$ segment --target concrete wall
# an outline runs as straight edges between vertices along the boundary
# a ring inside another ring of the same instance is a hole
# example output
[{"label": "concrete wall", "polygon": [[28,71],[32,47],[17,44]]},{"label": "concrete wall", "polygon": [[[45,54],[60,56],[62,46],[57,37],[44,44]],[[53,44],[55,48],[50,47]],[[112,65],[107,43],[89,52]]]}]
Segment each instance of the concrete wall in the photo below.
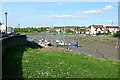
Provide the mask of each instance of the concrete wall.
[{"label": "concrete wall", "polygon": [[0,39],[0,80],[2,80],[2,41]]},{"label": "concrete wall", "polygon": [[27,39],[26,35],[16,35],[18,36],[13,36],[5,38],[4,38],[0,41],[2,41],[2,56],[4,54],[7,48],[14,46],[21,45],[25,45],[26,43],[26,39]]},{"label": "concrete wall", "polygon": [[0,80],[1,80],[2,76],[2,56],[4,55],[7,48],[19,45],[25,45],[26,43],[26,39],[27,39],[26,35],[19,35],[15,36],[5,38],[1,39],[0,40]]}]

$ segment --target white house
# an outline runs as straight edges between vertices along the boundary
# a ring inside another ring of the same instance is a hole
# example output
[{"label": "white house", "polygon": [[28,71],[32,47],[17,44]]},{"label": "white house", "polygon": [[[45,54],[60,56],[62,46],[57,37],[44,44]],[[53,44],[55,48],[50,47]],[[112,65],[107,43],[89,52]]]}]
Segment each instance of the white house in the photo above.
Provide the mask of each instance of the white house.
[{"label": "white house", "polygon": [[5,33],[6,31],[6,27],[3,23],[1,26],[0,24],[0,31],[1,33]]},{"label": "white house", "polygon": [[10,27],[7,28],[7,33],[11,33],[15,32],[14,28]]},{"label": "white house", "polygon": [[86,29],[85,34],[90,34],[90,30],[88,29]]},{"label": "white house", "polygon": [[[104,33],[104,26],[102,25],[90,25],[87,30],[88,31],[89,31],[90,34],[103,33]],[[88,33],[89,32],[87,32],[87,33]]]},{"label": "white house", "polygon": [[[6,27],[3,23],[1,26],[0,24],[0,33],[6,33]],[[11,33],[15,31],[14,28],[10,27],[7,27],[7,33]]]},{"label": "white house", "polygon": [[120,27],[118,26],[106,26],[107,32],[111,32],[111,34],[115,33],[120,30]]},{"label": "white house", "polygon": [[61,29],[56,29],[56,32],[60,33],[58,32],[63,32],[65,30]]}]

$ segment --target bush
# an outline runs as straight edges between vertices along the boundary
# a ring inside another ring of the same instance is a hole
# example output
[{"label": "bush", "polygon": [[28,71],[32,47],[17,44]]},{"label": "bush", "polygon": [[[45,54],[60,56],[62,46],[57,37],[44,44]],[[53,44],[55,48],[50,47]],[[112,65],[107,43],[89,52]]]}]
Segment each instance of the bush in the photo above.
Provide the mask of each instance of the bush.
[{"label": "bush", "polygon": [[114,32],[113,37],[120,37],[120,33],[115,33]]},{"label": "bush", "polygon": [[112,33],[110,32],[106,33],[102,33],[105,35],[110,35]]},{"label": "bush", "polygon": [[96,33],[96,35],[110,35],[112,33]]},{"label": "bush", "polygon": [[96,35],[101,35],[101,33],[96,33]]},{"label": "bush", "polygon": [[54,29],[50,29],[49,32],[52,33],[56,32],[56,30]]},{"label": "bush", "polygon": [[67,32],[65,33],[73,33],[73,31],[69,29],[64,30]]},{"label": "bush", "polygon": [[46,28],[36,28],[30,27],[32,28],[28,27],[26,28],[15,28],[15,31],[18,32],[24,32],[22,33],[27,32],[45,32],[46,30]]}]

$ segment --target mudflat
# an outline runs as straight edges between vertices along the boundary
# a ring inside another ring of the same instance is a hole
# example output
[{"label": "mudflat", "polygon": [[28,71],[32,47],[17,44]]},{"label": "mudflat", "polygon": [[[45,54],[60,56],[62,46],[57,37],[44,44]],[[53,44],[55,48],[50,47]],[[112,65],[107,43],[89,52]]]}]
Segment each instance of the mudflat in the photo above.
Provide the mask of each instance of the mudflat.
[{"label": "mudflat", "polygon": [[[27,34],[28,40],[35,40],[37,42],[41,39],[46,39],[50,41],[61,40],[62,40],[67,43],[71,43],[80,42],[78,43],[82,46],[80,47],[71,46],[59,47],[53,46],[53,47],[45,49],[43,50],[54,50],[65,51],[70,52],[76,54],[76,53],[79,54],[83,54],[88,56],[100,58],[105,59],[118,60],[118,50],[116,46],[118,41],[118,39],[116,38],[111,37],[102,35],[103,36],[99,35],[101,36],[93,36],[82,34],[75,34],[77,35],[69,34],[43,34],[33,33],[31,34]],[[67,50],[68,47],[71,50]],[[54,43],[53,44],[54,46]]]}]

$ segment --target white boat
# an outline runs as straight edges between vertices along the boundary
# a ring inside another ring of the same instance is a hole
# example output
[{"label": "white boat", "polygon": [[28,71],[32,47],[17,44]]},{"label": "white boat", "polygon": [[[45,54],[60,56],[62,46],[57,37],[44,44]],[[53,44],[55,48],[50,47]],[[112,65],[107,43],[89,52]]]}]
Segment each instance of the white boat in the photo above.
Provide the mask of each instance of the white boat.
[{"label": "white boat", "polygon": [[59,43],[60,43],[60,40],[57,40],[54,42]]},{"label": "white boat", "polygon": [[60,45],[68,45],[64,42],[59,42],[61,43],[57,43]]}]

